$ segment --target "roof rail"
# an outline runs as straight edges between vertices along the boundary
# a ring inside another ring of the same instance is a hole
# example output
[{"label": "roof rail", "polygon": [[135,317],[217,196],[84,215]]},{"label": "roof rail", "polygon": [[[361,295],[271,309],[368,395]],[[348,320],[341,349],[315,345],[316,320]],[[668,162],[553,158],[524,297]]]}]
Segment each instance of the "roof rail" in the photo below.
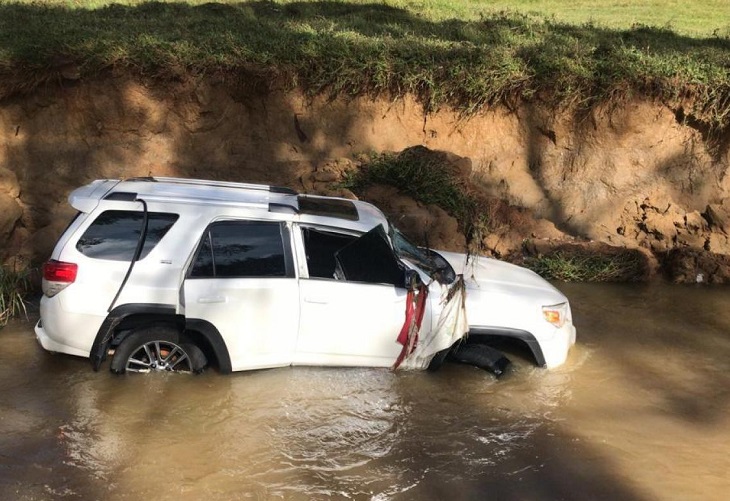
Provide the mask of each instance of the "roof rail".
[{"label": "roof rail", "polygon": [[285,187],[274,186],[259,184],[221,181],[204,180],[183,178],[167,177],[146,177],[144,178],[132,178],[127,181],[150,181],[163,182],[175,184],[190,185],[218,187],[253,190],[267,191],[275,193],[290,195],[297,195],[298,191]]}]

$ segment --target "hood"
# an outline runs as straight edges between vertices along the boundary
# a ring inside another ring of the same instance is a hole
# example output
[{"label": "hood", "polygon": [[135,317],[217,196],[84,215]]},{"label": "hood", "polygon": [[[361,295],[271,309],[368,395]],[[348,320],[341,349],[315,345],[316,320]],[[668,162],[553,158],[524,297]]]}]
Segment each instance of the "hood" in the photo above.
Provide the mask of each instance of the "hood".
[{"label": "hood", "polygon": [[482,256],[472,257],[467,264],[465,254],[438,251],[451,264],[457,274],[463,274],[467,290],[466,305],[468,324],[473,328],[504,328],[526,332],[539,339],[552,337],[556,329],[544,319],[543,307],[568,302],[567,298],[551,284],[535,273],[525,268]]},{"label": "hood", "polygon": [[466,254],[438,251],[451,265],[456,273],[464,275],[466,283],[468,289],[481,289],[485,286],[512,287],[527,289],[535,289],[535,293],[543,292],[549,295],[556,295],[557,302],[565,301],[565,296],[551,284],[531,270],[495,259],[481,256],[471,256],[468,263]]}]

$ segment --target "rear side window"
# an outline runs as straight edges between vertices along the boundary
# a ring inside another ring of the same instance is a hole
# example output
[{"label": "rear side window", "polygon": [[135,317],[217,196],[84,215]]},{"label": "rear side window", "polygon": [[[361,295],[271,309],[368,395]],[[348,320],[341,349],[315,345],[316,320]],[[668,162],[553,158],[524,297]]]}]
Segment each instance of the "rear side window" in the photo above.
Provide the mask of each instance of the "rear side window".
[{"label": "rear side window", "polygon": [[289,240],[286,226],[279,222],[259,221],[226,221],[212,224],[204,234],[197,254],[189,274],[190,278],[243,278],[266,277],[291,277],[293,268]]},{"label": "rear side window", "polygon": [[[76,247],[81,253],[90,258],[120,261],[132,261],[143,227],[143,212],[110,210],[101,213],[87,229],[78,241]],[[179,215],[166,213],[148,213],[148,229],[140,258],[145,258],[164,236],[178,219]]]}]

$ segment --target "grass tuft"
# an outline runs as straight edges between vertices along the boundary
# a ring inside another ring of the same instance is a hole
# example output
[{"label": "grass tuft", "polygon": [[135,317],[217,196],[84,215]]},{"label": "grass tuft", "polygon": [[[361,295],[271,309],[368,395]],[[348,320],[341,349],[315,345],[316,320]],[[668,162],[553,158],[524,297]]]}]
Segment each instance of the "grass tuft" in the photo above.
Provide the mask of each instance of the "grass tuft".
[{"label": "grass tuft", "polygon": [[30,286],[29,273],[26,271],[17,272],[0,266],[0,328],[4,327],[13,318],[27,314],[25,297],[30,292]]},{"label": "grass tuft", "polygon": [[534,271],[545,278],[569,282],[616,282],[639,281],[643,280],[646,274],[646,266],[639,251],[628,251],[607,254],[588,251],[567,251],[557,250],[546,254],[524,258],[522,265]]},{"label": "grass tuft", "polygon": [[443,209],[457,220],[468,242],[473,241],[481,242],[481,235],[486,232],[488,220],[477,199],[469,193],[465,184],[449,171],[444,160],[439,153],[431,151],[423,147],[413,147],[396,154],[389,153],[373,155],[368,163],[361,169],[352,173],[342,186],[356,193],[362,193],[367,186],[375,184],[390,185],[417,201],[427,205],[435,205]]}]

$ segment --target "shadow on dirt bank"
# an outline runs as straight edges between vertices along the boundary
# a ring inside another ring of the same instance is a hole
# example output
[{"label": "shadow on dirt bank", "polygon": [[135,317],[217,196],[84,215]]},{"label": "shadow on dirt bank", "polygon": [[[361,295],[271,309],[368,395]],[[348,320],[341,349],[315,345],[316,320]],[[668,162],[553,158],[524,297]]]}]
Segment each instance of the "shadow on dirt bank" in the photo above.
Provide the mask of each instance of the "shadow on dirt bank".
[{"label": "shadow on dirt bank", "polygon": [[95,179],[147,176],[170,176],[267,183],[287,186],[303,191],[313,187],[302,185],[332,151],[327,138],[357,136],[363,114],[346,113],[343,105],[323,117],[313,115],[302,98],[255,93],[248,83],[236,80],[192,78],[182,81],[162,83],[155,80],[138,80],[125,77],[110,77],[43,87],[28,97],[5,99],[0,107],[0,126],[11,133],[0,137],[0,167],[12,172],[20,192],[17,201],[23,209],[22,216],[13,215],[8,225],[12,230],[7,243],[0,251],[0,257],[17,265],[37,265],[47,259],[56,240],[75,213],[66,201],[70,191]]}]

